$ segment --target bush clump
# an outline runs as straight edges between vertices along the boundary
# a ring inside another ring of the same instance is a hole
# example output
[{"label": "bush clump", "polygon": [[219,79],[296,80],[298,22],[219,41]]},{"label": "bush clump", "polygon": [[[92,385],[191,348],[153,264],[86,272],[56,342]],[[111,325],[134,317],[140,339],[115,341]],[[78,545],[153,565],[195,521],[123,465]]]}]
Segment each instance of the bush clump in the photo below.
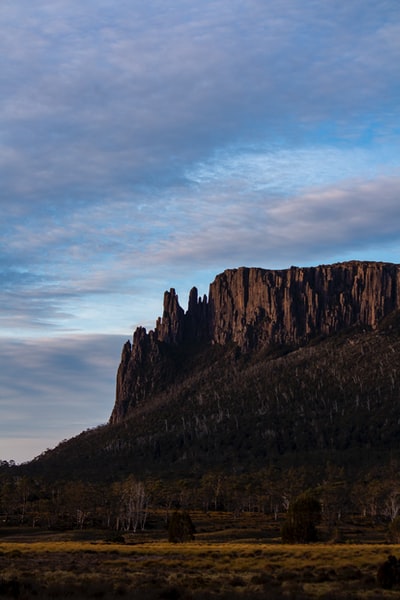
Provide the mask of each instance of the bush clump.
[{"label": "bush clump", "polygon": [[282,541],[289,543],[307,543],[317,541],[317,525],[321,519],[321,505],[319,501],[312,492],[307,491],[300,495],[290,504],[286,519],[281,530]]},{"label": "bush clump", "polygon": [[377,576],[377,581],[380,586],[385,589],[392,589],[392,587],[400,582],[400,563],[394,555],[390,555],[387,560],[378,567]]},{"label": "bush clump", "polygon": [[168,538],[169,542],[174,543],[181,543],[187,541],[192,541],[196,532],[191,518],[189,514],[185,511],[175,511],[171,517],[168,524]]}]

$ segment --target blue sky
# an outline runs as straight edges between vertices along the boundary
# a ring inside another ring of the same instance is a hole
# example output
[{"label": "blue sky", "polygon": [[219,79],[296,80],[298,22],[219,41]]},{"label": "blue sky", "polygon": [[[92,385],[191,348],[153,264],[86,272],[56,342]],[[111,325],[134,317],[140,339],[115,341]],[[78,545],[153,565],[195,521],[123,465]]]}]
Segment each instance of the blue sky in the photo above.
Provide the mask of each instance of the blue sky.
[{"label": "blue sky", "polygon": [[138,324],[151,328],[162,311],[163,291],[175,286],[184,309],[193,284],[204,294],[217,273],[240,265],[282,268],[360,259],[400,262],[400,5],[398,0],[228,0],[147,0],[85,0],[2,0],[0,7],[0,245],[0,459],[25,461],[84,429],[106,422],[113,407],[115,377],[122,345]]}]

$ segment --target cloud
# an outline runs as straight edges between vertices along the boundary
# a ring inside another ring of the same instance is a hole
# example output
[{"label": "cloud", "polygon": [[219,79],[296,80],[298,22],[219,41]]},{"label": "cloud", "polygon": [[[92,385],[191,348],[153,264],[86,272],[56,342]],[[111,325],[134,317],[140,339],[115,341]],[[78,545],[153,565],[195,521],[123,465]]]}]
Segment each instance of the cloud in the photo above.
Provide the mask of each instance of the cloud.
[{"label": "cloud", "polygon": [[349,136],[357,120],[379,108],[380,120],[385,121],[386,110],[397,110],[394,98],[399,49],[395,41],[396,25],[388,19],[396,13],[395,4],[389,2],[377,12],[375,3],[354,3],[348,8],[312,2],[300,8],[297,2],[250,2],[245,7],[239,2],[204,2],[200,8],[185,0],[181,0],[171,8],[157,1],[145,8],[141,2],[111,4],[104,2],[98,7],[92,3],[58,2],[55,9],[47,4],[18,3],[18,10],[7,2],[0,15],[6,34],[0,43],[1,55],[8,58],[1,104],[2,121],[6,124],[2,151],[4,170],[2,179],[5,197],[16,196],[38,204],[52,202],[91,201],[100,196],[118,195],[138,185],[152,186],[178,180],[188,166],[211,155],[215,148],[240,140],[302,137],[305,131],[332,117]]},{"label": "cloud", "polygon": [[[3,0],[0,5],[1,53],[0,142],[0,325],[5,344],[0,376],[16,373],[22,357],[28,366],[26,377],[7,380],[7,388],[20,408],[29,396],[29,379],[37,397],[68,388],[66,379],[53,380],[49,368],[60,374],[60,368],[45,351],[48,346],[77,377],[77,396],[92,398],[92,391],[83,385],[83,370],[93,374],[95,366],[83,359],[84,338],[67,337],[64,360],[56,340],[68,334],[119,334],[141,324],[152,327],[161,310],[163,290],[175,285],[183,298],[194,284],[206,293],[210,281],[222,269],[247,264],[273,268],[355,258],[398,260],[399,114],[400,11],[398,0],[338,2],[283,0],[220,0],[132,1],[88,0],[19,1]],[[39,362],[30,368],[29,343]],[[39,375],[49,386],[39,385]],[[75,349],[78,361],[71,362]]]},{"label": "cloud", "polygon": [[0,362],[2,366],[0,373],[0,459],[23,461],[31,458],[65,438],[77,434],[84,429],[107,422],[113,406],[115,390],[115,377],[122,345],[125,340],[121,336],[94,335],[90,336],[74,336],[25,341],[3,338],[0,348]]},{"label": "cloud", "polygon": [[388,176],[368,181],[355,179],[337,182],[333,185],[314,187],[283,199],[262,192],[250,194],[239,203],[228,195],[224,198],[217,196],[214,203],[210,197],[187,210],[185,228],[181,227],[171,240],[163,240],[149,257],[149,261],[179,265],[184,268],[191,264],[202,266],[213,263],[233,267],[245,263],[251,266],[285,267],[295,259],[299,265],[335,258],[341,253],[345,256],[364,250],[367,254],[374,247],[381,245],[388,251],[387,246],[391,243],[394,256],[399,245],[398,224],[400,220],[400,209],[398,201],[400,190],[400,177]]},{"label": "cloud", "polygon": [[344,181],[334,187],[311,191],[276,207],[270,213],[273,228],[283,228],[286,223],[287,239],[296,239],[299,245],[307,246],[307,252],[311,257],[319,248],[332,255],[340,250],[347,255],[352,251],[363,249],[367,252],[373,246],[392,244],[394,249],[399,246],[398,224],[400,217],[400,208],[398,202],[400,187],[400,178],[395,176],[369,181],[362,180]]}]

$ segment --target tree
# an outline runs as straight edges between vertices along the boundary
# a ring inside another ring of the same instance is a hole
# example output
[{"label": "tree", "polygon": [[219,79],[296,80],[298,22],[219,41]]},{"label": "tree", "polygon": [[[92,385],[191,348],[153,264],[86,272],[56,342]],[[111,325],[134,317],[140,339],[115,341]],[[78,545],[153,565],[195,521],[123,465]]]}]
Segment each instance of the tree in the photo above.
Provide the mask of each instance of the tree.
[{"label": "tree", "polygon": [[93,517],[96,505],[96,492],[95,487],[93,484],[80,481],[71,481],[64,487],[63,500],[65,510],[65,514],[69,515],[71,524],[79,529],[83,529]]},{"label": "tree", "polygon": [[398,544],[400,543],[400,516],[397,516],[390,524],[388,530],[388,537],[389,541],[393,543]]},{"label": "tree", "polygon": [[321,516],[321,506],[320,502],[310,490],[300,495],[290,504],[285,522],[282,527],[281,533],[283,542],[294,543],[309,543],[317,540],[317,532],[316,525],[320,522]]},{"label": "tree", "polygon": [[348,487],[343,468],[339,468],[332,465],[328,464],[326,472],[326,478],[323,483],[319,488],[319,496],[321,504],[323,521],[331,531],[335,528],[342,519],[342,513],[350,503]]},{"label": "tree", "polygon": [[194,540],[195,528],[189,514],[185,511],[175,511],[172,515],[169,522],[168,527],[168,536],[169,542],[174,543],[189,541]]},{"label": "tree", "polygon": [[223,496],[225,479],[224,476],[219,473],[210,472],[203,475],[201,482],[201,488],[200,493],[202,494],[205,512],[209,510],[210,506],[216,511],[223,506]]},{"label": "tree", "polygon": [[400,490],[399,481],[391,481],[387,482],[387,487],[383,505],[383,514],[390,519],[393,523],[398,516],[400,509]]},{"label": "tree", "polygon": [[148,499],[143,482],[137,481],[131,474],[125,481],[114,486],[114,490],[119,499],[119,507],[116,528],[136,532],[139,527],[142,531],[144,529],[148,513]]}]

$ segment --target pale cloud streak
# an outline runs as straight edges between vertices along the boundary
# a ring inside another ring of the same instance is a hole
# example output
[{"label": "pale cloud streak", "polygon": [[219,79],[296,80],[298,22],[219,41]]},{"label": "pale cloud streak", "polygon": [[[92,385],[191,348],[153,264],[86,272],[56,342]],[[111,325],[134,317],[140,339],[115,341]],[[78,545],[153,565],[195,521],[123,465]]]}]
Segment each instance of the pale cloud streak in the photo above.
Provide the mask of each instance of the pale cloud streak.
[{"label": "pale cloud streak", "polygon": [[341,253],[348,259],[352,252],[358,256],[364,247],[369,260],[371,247],[382,245],[384,253],[376,256],[376,260],[383,260],[388,251],[394,258],[399,249],[400,205],[398,201],[400,193],[400,176],[387,176],[369,181],[361,180],[344,180],[334,186],[316,187],[287,198],[268,196],[264,197],[262,193],[250,194],[239,204],[227,196],[224,203],[215,202],[193,203],[193,208],[186,216],[184,232],[160,243],[148,257],[151,262],[188,266],[194,263],[204,266],[219,259],[222,268],[234,267],[242,264],[285,268],[294,262],[299,265],[316,264],[335,259]]}]

